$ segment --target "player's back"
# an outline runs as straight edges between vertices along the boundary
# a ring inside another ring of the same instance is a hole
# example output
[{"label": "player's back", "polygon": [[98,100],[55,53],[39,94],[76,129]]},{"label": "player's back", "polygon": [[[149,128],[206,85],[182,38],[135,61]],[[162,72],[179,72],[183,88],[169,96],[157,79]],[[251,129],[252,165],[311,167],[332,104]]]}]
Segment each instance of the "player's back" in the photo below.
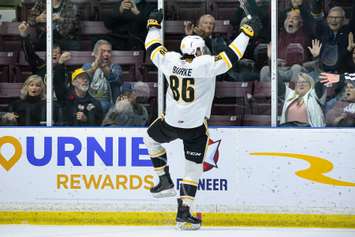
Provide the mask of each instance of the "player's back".
[{"label": "player's back", "polygon": [[168,52],[165,56],[166,61],[164,63],[160,68],[164,74],[167,80],[169,86],[166,95],[166,122],[175,127],[190,128],[197,127],[203,124],[205,117],[209,115],[214,94],[215,80],[215,76],[213,72],[213,68],[214,57],[207,55],[200,56],[192,59],[182,59],[182,57],[179,53],[173,52]]}]

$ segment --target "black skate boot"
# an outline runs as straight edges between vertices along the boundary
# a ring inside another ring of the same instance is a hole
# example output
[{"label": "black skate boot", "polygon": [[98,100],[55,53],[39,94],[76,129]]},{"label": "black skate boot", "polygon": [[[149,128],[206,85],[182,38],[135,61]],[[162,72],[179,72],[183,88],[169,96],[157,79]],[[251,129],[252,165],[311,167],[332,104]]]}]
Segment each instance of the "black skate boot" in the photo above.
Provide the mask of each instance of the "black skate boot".
[{"label": "black skate boot", "polygon": [[196,218],[191,215],[190,211],[190,207],[186,205],[183,205],[183,201],[181,199],[177,199],[178,201],[178,209],[176,219],[176,227],[181,230],[197,230],[200,228],[201,224],[201,220]]},{"label": "black skate boot", "polygon": [[170,177],[169,168],[167,165],[164,169],[165,174],[160,176],[159,177],[159,183],[155,186],[150,189],[150,191],[155,198],[171,197],[176,196],[176,192],[174,188],[174,184]]}]

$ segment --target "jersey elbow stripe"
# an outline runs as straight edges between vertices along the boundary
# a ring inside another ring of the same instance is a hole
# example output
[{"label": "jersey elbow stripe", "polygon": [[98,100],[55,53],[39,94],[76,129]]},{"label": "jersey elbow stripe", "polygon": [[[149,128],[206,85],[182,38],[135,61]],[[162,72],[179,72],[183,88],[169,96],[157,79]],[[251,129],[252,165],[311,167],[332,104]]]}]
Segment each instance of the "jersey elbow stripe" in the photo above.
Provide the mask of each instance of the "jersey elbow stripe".
[{"label": "jersey elbow stripe", "polygon": [[225,52],[222,52],[218,55],[220,55],[223,61],[224,61],[228,68],[229,70],[232,66],[232,64]]},{"label": "jersey elbow stripe", "polygon": [[152,62],[160,51],[162,49],[164,49],[164,46],[161,45],[159,46],[152,51],[151,55],[150,59],[151,57],[151,60]]},{"label": "jersey elbow stripe", "polygon": [[152,40],[147,43],[145,43],[145,46],[146,50],[155,50],[150,48],[151,47],[154,45],[157,45],[155,48],[160,46],[161,44],[160,40],[156,39]]},{"label": "jersey elbow stripe", "polygon": [[238,49],[237,45],[233,42],[229,45],[229,46],[238,57],[240,60],[243,56],[242,52]]}]

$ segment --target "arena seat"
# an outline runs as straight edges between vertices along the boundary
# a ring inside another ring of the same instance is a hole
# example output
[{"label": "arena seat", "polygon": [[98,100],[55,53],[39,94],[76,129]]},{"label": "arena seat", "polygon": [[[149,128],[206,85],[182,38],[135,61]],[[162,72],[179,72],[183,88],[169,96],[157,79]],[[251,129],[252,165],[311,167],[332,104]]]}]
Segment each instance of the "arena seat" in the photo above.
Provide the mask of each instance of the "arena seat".
[{"label": "arena seat", "polygon": [[224,20],[231,19],[235,12],[237,6],[240,5],[238,1],[234,0],[209,0],[208,6],[209,12],[212,15],[218,20]]},{"label": "arena seat", "polygon": [[17,60],[17,53],[15,52],[0,52],[0,82],[12,82],[14,79],[14,67],[12,67],[16,64]]},{"label": "arena seat", "polygon": [[98,18],[98,12],[95,12],[95,9],[97,9],[97,0],[71,0],[71,2],[72,2],[77,6],[78,10],[79,19],[82,20],[97,20]]},{"label": "arena seat", "polygon": [[81,50],[88,51],[88,50],[92,50],[94,41],[94,39],[101,35],[105,35],[111,33],[111,30],[107,29],[105,26],[103,21],[81,21],[80,24],[81,24],[80,43]]},{"label": "arena seat", "polygon": [[[15,82],[20,83],[24,82],[29,76],[33,74],[30,66],[26,60],[25,55],[23,51],[20,51],[18,56],[18,60],[16,64],[15,65],[15,79],[14,77]],[[44,51],[40,51],[35,53],[40,57],[45,60],[46,58],[46,52]]]},{"label": "arena seat", "polygon": [[248,98],[248,94],[251,94],[252,90],[252,83],[242,82],[219,81],[218,80],[216,84],[215,97],[214,102],[212,108],[212,115],[228,115],[241,116],[241,119],[245,113],[249,112]]},{"label": "arena seat", "polygon": [[176,0],[172,2],[173,6],[171,7],[175,8],[177,20],[189,20],[195,22],[199,19],[200,16],[207,13],[207,1],[203,0]]},{"label": "arena seat", "polygon": [[271,114],[271,82],[269,81],[264,82],[260,81],[255,81],[254,84],[253,90],[252,97],[249,101],[250,103],[251,113],[254,114],[263,115],[267,115]]},{"label": "arena seat", "polygon": [[0,111],[6,111],[7,108],[9,103],[20,97],[20,91],[23,85],[23,83],[12,83],[0,82]]},{"label": "arena seat", "polygon": [[[18,30],[18,26],[21,22],[2,22],[0,25],[0,50],[4,51],[9,49],[14,50],[19,50],[21,47],[21,42],[20,35]],[[35,32],[33,28],[31,28],[31,35],[33,36]]]}]

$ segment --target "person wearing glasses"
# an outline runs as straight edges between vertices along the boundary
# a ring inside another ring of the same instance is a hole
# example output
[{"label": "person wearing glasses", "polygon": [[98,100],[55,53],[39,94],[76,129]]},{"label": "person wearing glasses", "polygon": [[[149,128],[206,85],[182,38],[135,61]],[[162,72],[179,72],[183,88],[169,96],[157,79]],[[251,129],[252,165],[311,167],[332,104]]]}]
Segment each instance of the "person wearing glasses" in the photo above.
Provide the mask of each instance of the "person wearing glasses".
[{"label": "person wearing glasses", "polygon": [[280,126],[287,127],[325,127],[325,118],[323,110],[323,106],[325,102],[324,87],[322,83],[320,82],[315,83],[312,77],[305,73],[301,72],[296,79],[294,89],[291,88],[292,86],[286,88],[285,99],[281,115]]},{"label": "person wearing glasses", "polygon": [[313,0],[312,5],[313,5],[312,12],[315,19],[315,34],[322,44],[322,48],[320,54],[320,59],[325,66],[324,71],[329,72],[335,72],[339,71],[340,67],[344,62],[347,52],[348,40],[348,36],[350,32],[354,31],[355,25],[355,1],[352,1],[351,19],[347,22],[345,11],[342,7],[336,6],[331,8],[325,18],[322,15],[324,14],[321,11],[321,0]]}]

